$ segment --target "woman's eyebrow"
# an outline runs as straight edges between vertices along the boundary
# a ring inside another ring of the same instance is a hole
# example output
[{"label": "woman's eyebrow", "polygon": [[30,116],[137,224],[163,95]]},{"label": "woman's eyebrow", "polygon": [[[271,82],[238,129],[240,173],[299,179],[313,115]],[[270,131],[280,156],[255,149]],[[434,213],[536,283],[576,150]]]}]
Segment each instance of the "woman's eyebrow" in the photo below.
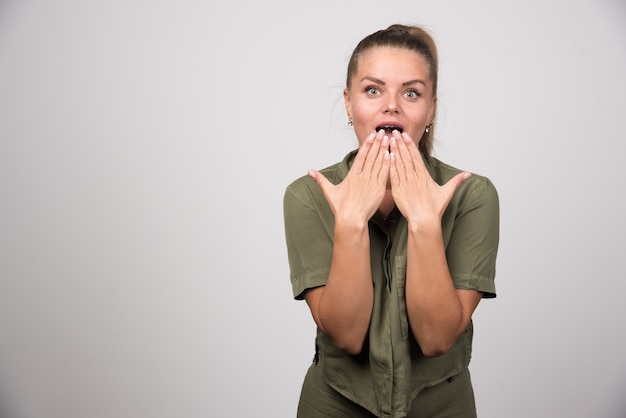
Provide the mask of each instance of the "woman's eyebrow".
[{"label": "woman's eyebrow", "polygon": [[364,80],[368,80],[381,85],[385,85],[385,82],[377,78],[370,76],[366,76],[362,78],[361,81],[362,83]]},{"label": "woman's eyebrow", "polygon": [[420,84],[424,84],[422,85],[426,86],[426,84],[424,80],[418,79],[413,80],[407,81],[402,83],[403,86],[406,86],[419,83]]},{"label": "woman's eyebrow", "polygon": [[[361,82],[368,80],[370,81],[384,86],[386,83],[383,81],[375,77],[370,76],[366,76],[361,79]],[[421,84],[425,86],[426,86],[426,82],[424,80],[418,79],[413,79],[415,80],[410,80],[402,83],[402,86],[406,86],[416,84]]]}]

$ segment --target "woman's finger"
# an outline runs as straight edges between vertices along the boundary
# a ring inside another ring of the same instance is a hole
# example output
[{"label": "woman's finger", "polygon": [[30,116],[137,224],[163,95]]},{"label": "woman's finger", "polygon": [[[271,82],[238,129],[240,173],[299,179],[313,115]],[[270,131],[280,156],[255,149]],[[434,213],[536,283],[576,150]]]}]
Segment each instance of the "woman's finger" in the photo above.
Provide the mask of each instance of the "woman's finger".
[{"label": "woman's finger", "polygon": [[381,140],[376,159],[372,168],[372,175],[376,177],[379,185],[387,186],[386,185],[389,174],[390,162],[390,157],[388,149],[389,145],[389,137],[383,136],[382,140]]},{"label": "woman's finger", "polygon": [[382,153],[387,145],[383,143],[388,144],[388,140],[383,131],[376,132],[378,133],[373,133],[374,137],[373,141],[367,154],[365,157],[365,161],[364,163],[363,170],[369,170],[370,173],[376,173],[376,167],[381,160]]},{"label": "woman's finger", "polygon": [[330,188],[334,187],[334,186],[323,174],[318,171],[312,169],[308,171],[308,175],[318,184],[324,194],[326,195]]},{"label": "woman's finger", "polygon": [[370,166],[373,165],[372,158],[372,154],[374,159],[378,149],[377,145],[380,145],[380,139],[382,139],[382,135],[373,132],[365,139],[361,145],[353,163],[353,168],[357,173],[361,173],[365,168],[369,161]]},{"label": "woman's finger", "polygon": [[407,161],[411,161],[411,165],[417,174],[422,174],[427,171],[426,167],[423,160],[416,143],[405,131],[400,135],[401,137],[400,146],[403,158]]}]

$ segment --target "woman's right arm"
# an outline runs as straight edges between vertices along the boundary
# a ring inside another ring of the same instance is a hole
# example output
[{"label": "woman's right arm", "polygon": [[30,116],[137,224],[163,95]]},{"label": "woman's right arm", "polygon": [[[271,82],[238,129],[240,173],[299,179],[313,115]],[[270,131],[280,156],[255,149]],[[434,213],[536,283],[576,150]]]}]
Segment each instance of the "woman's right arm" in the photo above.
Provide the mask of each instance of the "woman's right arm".
[{"label": "woman's right arm", "polygon": [[309,173],[320,187],[335,217],[334,239],[331,265],[326,285],[307,290],[304,295],[316,324],[334,343],[337,347],[352,354],[360,353],[367,334],[373,306],[373,287],[371,273],[370,248],[368,222],[380,205],[385,193],[390,164],[387,149],[389,139],[381,133],[376,136],[372,135],[364,141],[346,178],[336,186],[329,182],[321,173],[314,171]]},{"label": "woman's right arm", "polygon": [[371,274],[370,259],[369,236],[367,225],[342,225],[336,221],[334,233],[334,243],[332,261],[328,279],[326,285],[307,290],[304,296],[317,325],[325,334],[329,336],[337,347],[351,354],[356,354],[360,352],[367,333],[370,321],[373,303],[373,288]]}]

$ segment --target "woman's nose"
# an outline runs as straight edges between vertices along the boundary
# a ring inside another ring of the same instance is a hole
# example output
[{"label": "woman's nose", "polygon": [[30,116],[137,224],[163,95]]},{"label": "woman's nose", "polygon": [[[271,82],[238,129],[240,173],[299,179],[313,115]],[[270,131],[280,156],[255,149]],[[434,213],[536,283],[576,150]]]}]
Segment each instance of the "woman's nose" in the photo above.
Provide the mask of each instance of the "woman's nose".
[{"label": "woman's nose", "polygon": [[386,104],[386,106],[384,110],[385,113],[397,113],[401,110],[400,109],[395,99],[390,99]]}]

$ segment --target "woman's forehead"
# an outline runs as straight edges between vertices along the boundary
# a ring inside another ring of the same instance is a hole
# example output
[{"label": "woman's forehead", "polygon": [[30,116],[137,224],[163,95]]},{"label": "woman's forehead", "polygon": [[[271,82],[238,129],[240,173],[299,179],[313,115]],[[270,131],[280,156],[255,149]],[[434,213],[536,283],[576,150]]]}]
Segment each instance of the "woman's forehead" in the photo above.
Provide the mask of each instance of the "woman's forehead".
[{"label": "woman's forehead", "polygon": [[364,73],[369,73],[371,72],[384,74],[395,73],[401,73],[412,74],[418,76],[425,76],[429,75],[429,67],[426,60],[422,55],[415,51],[403,48],[387,47],[375,47],[363,52],[359,58],[355,74],[352,76],[362,77]]}]

